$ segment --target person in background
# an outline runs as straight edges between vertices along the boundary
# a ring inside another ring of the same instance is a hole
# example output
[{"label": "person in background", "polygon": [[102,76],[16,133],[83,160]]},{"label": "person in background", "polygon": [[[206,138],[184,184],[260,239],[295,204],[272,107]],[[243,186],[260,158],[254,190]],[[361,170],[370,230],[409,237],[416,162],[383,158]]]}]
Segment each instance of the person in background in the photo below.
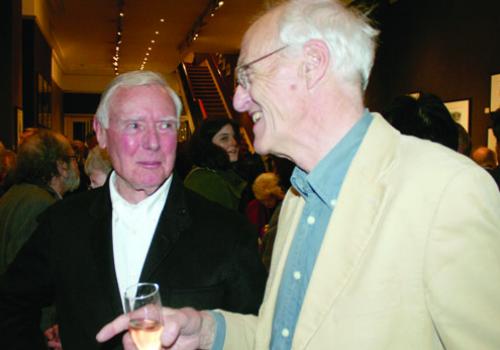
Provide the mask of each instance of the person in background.
[{"label": "person in background", "polygon": [[88,150],[89,151],[93,149],[94,147],[98,145],[97,138],[95,132],[96,131],[90,131],[86,136],[85,140],[85,144]]},{"label": "person in background", "polygon": [[75,153],[76,159],[78,166],[80,174],[80,184],[78,188],[73,191],[68,193],[68,195],[73,195],[78,193],[87,191],[90,185],[90,180],[85,171],[84,165],[88,154],[88,149],[84,142],[77,140],[72,140],[71,145]]},{"label": "person in background", "polygon": [[0,197],[13,185],[14,181],[16,162],[17,157],[16,153],[8,149],[3,149],[5,150],[0,150]]},{"label": "person in background", "polygon": [[454,150],[458,149],[458,141],[459,133],[455,122],[441,99],[435,95],[427,93],[421,93],[417,99],[406,95],[399,96],[395,98],[384,115],[391,125],[405,135],[410,135],[436,142]]},{"label": "person in background", "polygon": [[74,152],[68,140],[61,134],[48,130],[41,130],[24,140],[19,149],[15,173],[14,184],[0,199],[0,274],[4,273],[21,248],[32,234],[37,226],[37,218],[44,210],[68,193],[79,186],[79,173]]},{"label": "person in background", "polygon": [[458,131],[458,142],[457,151],[462,154],[468,157],[472,156],[471,155],[472,147],[472,143],[469,134],[465,128],[460,124],[459,123],[455,123]]},{"label": "person in background", "polygon": [[[500,195],[492,178],[471,160],[456,152],[456,126],[453,150],[436,143],[401,134],[380,115],[364,108],[363,100],[375,54],[377,32],[362,13],[338,0],[291,0],[281,3],[256,20],[243,37],[237,70],[239,83],[233,101],[236,111],[249,113],[253,120],[254,146],[259,155],[269,153],[288,158],[296,164],[291,180],[293,185],[283,201],[266,291],[258,317],[223,311],[201,312],[191,308],[178,309],[164,308],[164,329],[161,336],[162,346],[178,349],[308,349],[377,350],[425,349],[500,349]],[[122,315],[103,328],[96,338],[101,341],[128,329],[128,316]],[[123,340],[126,349],[134,349],[130,335],[126,333]]]},{"label": "person in background", "polygon": [[[21,249],[32,235],[37,227],[40,214],[57,201],[62,198],[64,194],[77,188],[79,184],[79,172],[74,152],[67,137],[53,131],[42,129],[25,138],[19,149],[14,179],[15,184],[0,198],[0,275],[4,274]],[[40,324],[40,330],[49,330],[55,322],[55,311],[48,302],[41,312],[41,319],[32,325]]]},{"label": "person in background", "polygon": [[112,166],[111,161],[108,154],[106,150],[95,146],[92,150],[90,150],[84,166],[85,172],[89,178],[90,182],[90,188],[97,188],[103,186],[106,182],[107,178],[109,174],[112,170]]},{"label": "person in background", "polygon": [[[279,220],[279,216],[283,202],[281,200],[276,207],[268,223],[264,237],[262,239],[261,257],[264,265],[269,272],[272,258],[273,249],[278,227]],[[292,162],[287,159],[273,156],[269,156],[272,160],[273,168],[279,179],[279,184],[284,194],[291,187],[290,178],[293,171],[294,165]]]},{"label": "person in background", "polygon": [[472,152],[471,157],[478,165],[488,170],[492,170],[497,167],[497,157],[494,151],[485,146],[479,146]]},{"label": "person in background", "polygon": [[265,233],[265,228],[269,221],[277,205],[281,202],[284,197],[284,193],[279,184],[279,177],[274,172],[266,172],[258,175],[252,186],[252,190],[255,196],[255,199],[249,202],[245,211],[246,216],[252,224],[253,224],[258,228],[260,243]]},{"label": "person in background", "polygon": [[184,181],[186,187],[198,193],[208,199],[230,209],[243,212],[246,207],[247,202],[246,193],[248,184],[232,168],[232,163],[237,162],[238,158],[239,146],[237,138],[238,129],[230,119],[224,118],[206,119],[202,124],[194,133],[190,141],[189,148],[189,152],[191,160],[194,165],[193,169],[189,172]]},{"label": "person in background", "polygon": [[126,288],[139,282],[153,282],[159,284],[162,304],[172,307],[191,306],[206,309],[224,309],[247,314],[256,314],[262,299],[266,275],[258,254],[255,231],[245,218],[217,205],[186,189],[173,172],[181,107],[180,99],[159,74],[148,71],[134,71],[121,74],[113,80],[103,94],[94,121],[99,147],[107,150],[114,169],[103,187],[60,200],[44,212],[36,230],[0,280],[0,334],[6,335],[2,341],[2,349],[41,349],[45,346],[36,325],[41,307],[54,302],[57,311],[61,345],[65,350],[120,349],[121,336],[103,344],[98,344],[94,336],[102,325],[124,312],[122,297]]}]

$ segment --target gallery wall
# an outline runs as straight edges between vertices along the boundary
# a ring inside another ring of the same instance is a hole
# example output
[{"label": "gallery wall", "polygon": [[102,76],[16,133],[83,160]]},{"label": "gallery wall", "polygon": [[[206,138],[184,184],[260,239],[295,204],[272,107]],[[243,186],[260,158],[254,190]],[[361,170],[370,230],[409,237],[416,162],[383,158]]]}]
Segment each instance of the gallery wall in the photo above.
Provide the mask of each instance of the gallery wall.
[{"label": "gallery wall", "polygon": [[478,0],[473,2],[461,0],[400,0],[391,4],[383,5],[378,14],[381,30],[379,50],[366,98],[367,104],[372,110],[383,111],[396,95],[422,91],[435,93],[445,101],[470,99],[470,132],[474,146],[486,144],[487,129],[490,125],[489,115],[484,110],[490,107],[490,78],[493,73],[500,73],[500,44],[499,37],[500,13],[500,1]]}]

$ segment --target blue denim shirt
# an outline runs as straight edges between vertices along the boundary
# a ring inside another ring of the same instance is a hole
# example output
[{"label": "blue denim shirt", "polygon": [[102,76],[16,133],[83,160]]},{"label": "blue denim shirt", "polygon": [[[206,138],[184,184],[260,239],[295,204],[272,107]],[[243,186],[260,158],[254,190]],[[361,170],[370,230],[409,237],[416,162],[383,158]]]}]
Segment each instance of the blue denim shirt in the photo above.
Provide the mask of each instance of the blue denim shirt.
[{"label": "blue denim shirt", "polygon": [[[296,325],[314,266],[329,221],[335,207],[337,198],[343,182],[352,160],[357,152],[373,118],[366,109],[364,115],[342,139],[318,164],[309,174],[297,167],[295,168],[291,178],[292,185],[301,194],[305,201],[305,205],[294,237],[288,255],[280,285],[276,304],[272,328],[271,349],[275,350],[290,349]],[[214,344],[213,349],[222,349],[225,336],[225,323],[220,314],[216,316],[217,326],[217,333]]]}]

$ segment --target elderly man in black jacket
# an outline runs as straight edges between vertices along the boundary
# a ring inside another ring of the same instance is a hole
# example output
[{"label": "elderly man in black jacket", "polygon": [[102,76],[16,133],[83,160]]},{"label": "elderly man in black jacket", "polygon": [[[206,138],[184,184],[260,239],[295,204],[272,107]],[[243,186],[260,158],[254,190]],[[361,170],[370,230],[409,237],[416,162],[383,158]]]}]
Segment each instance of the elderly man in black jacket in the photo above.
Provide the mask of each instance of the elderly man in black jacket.
[{"label": "elderly man in black jacket", "polygon": [[0,333],[5,335],[2,348],[7,349],[43,349],[44,342],[37,327],[40,307],[55,301],[62,345],[65,350],[80,349],[113,349],[121,347],[121,336],[101,345],[96,342],[95,335],[102,326],[123,312],[122,295],[127,287],[138,282],[154,282],[159,284],[163,306],[175,307],[190,306],[205,309],[217,308],[246,313],[257,313],[265,284],[265,270],[258,257],[256,234],[243,217],[206,200],[185,188],[173,172],[175,160],[177,132],[181,104],[177,96],[160,75],[152,72],[139,71],[122,74],[114,80],[103,94],[94,123],[100,147],[107,149],[114,168],[105,186],[64,200],[49,208],[42,216],[40,225],[0,282]]}]

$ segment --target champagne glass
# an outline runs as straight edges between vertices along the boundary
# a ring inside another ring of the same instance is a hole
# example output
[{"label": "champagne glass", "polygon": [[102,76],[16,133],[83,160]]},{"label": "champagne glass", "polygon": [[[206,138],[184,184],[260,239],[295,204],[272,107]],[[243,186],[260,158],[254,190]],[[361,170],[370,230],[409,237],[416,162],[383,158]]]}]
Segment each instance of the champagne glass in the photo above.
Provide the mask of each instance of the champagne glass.
[{"label": "champagne glass", "polygon": [[157,350],[161,349],[161,345],[160,338],[163,327],[161,313],[161,301],[158,284],[152,283],[138,283],[127,288],[124,296],[125,310],[129,315],[129,330],[135,344],[139,350]]}]

